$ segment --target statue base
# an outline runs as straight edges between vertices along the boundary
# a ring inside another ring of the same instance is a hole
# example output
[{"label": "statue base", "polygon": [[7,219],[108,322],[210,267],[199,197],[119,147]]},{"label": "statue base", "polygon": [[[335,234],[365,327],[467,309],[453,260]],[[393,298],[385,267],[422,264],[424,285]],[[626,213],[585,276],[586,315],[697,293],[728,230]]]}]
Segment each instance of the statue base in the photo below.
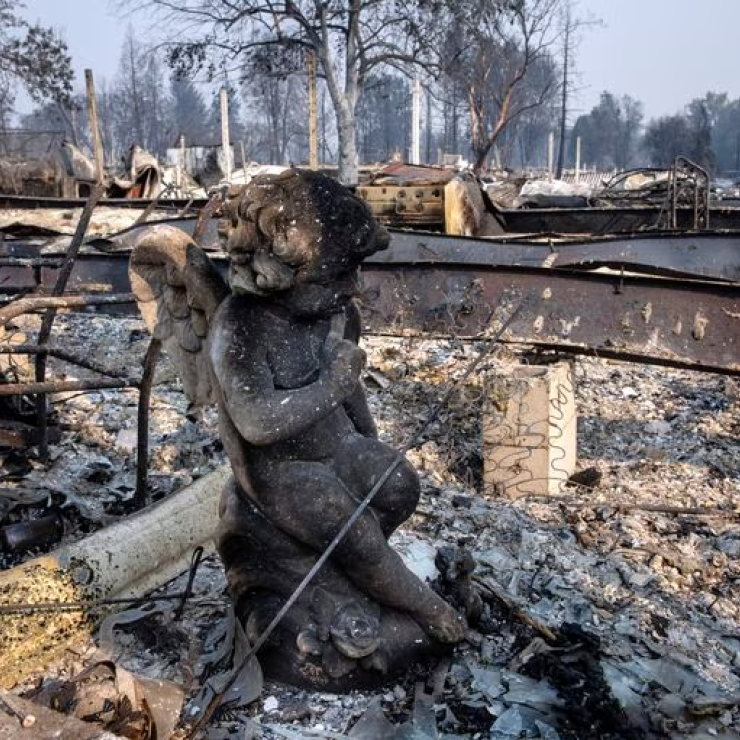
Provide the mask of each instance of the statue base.
[{"label": "statue base", "polygon": [[[410,615],[372,600],[355,586],[331,559],[325,563],[282,619],[257,654],[264,676],[294,686],[338,693],[377,687],[389,682],[413,665],[449,651],[451,647],[430,637]],[[279,529],[263,516],[232,478],[222,495],[217,542],[217,548],[225,568],[237,615],[251,644],[255,643],[318,559],[317,554]]]}]

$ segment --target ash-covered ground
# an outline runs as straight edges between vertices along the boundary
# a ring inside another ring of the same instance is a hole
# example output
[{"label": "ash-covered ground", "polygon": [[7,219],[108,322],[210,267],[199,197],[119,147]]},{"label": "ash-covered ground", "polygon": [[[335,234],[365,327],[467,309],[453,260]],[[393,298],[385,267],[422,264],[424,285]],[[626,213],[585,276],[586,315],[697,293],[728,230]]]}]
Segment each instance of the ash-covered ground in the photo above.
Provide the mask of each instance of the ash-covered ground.
[{"label": "ash-covered ground", "polygon": [[[420,738],[735,738],[740,736],[740,472],[740,384],[732,377],[583,358],[574,360],[578,451],[575,478],[555,494],[505,497],[499,489],[482,486],[485,450],[482,442],[487,378],[524,359],[512,348],[496,347],[473,374],[454,386],[485,346],[467,342],[365,337],[368,363],[365,381],[381,436],[401,448],[444,400],[436,421],[426,430],[424,442],[408,453],[423,481],[419,510],[394,537],[394,544],[433,579],[436,552],[472,555],[474,595],[454,593],[449,598],[474,600],[477,612],[466,641],[441,662],[413,668],[376,692],[329,696],[264,682],[257,699],[219,711],[202,736],[210,738]],[[62,434],[45,465],[29,450],[2,451],[0,502],[3,525],[58,510],[64,523],[64,541],[78,538],[131,512],[134,491],[137,391],[106,390],[52,396],[53,420]],[[177,620],[164,608],[114,622],[59,664],[15,689],[17,696],[86,669],[104,642],[113,662],[137,675],[176,682],[185,694],[184,720],[195,715],[204,678],[229,623],[228,597],[219,561],[210,555],[197,571],[194,594]],[[154,499],[171,494],[226,461],[217,436],[215,412],[208,408],[199,422],[188,421],[179,382],[164,358],[152,397],[150,486]],[[73,353],[137,376],[148,341],[139,319],[64,313],[56,320],[53,341]],[[87,371],[54,361],[53,378],[83,377]],[[4,568],[36,553],[4,553]],[[17,330],[33,334],[32,320]],[[181,582],[162,585],[176,591]]]}]

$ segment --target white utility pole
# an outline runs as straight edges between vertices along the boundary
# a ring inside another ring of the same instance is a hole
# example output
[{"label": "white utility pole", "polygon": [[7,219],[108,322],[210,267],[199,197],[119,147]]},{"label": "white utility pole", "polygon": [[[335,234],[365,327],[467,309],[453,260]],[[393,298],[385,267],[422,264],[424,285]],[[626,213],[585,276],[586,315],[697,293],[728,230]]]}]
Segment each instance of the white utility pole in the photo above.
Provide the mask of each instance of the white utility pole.
[{"label": "white utility pole", "polygon": [[231,181],[232,169],[229,121],[228,92],[224,86],[220,91],[221,136],[222,140],[222,149],[224,157],[225,169],[225,180]]},{"label": "white utility pole", "polygon": [[411,161],[412,164],[420,164],[420,147],[421,137],[420,132],[421,124],[421,87],[418,75],[413,83],[412,102],[412,124]]}]

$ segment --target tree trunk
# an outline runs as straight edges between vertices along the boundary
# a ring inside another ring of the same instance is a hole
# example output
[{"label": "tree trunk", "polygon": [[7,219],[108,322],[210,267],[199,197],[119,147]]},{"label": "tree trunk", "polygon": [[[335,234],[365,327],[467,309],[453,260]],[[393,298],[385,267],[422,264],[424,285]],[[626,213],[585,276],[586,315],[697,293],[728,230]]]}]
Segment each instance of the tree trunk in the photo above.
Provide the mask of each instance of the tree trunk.
[{"label": "tree trunk", "polygon": [[343,185],[354,186],[359,182],[359,157],[356,139],[356,124],[354,114],[341,108],[337,112],[337,120],[339,144],[338,179]]},{"label": "tree trunk", "polygon": [[474,162],[473,171],[477,174],[483,166],[489,147],[486,145],[483,126],[483,107],[481,96],[476,93],[475,90],[470,90],[468,99],[470,115],[471,135],[471,148],[474,158]]}]

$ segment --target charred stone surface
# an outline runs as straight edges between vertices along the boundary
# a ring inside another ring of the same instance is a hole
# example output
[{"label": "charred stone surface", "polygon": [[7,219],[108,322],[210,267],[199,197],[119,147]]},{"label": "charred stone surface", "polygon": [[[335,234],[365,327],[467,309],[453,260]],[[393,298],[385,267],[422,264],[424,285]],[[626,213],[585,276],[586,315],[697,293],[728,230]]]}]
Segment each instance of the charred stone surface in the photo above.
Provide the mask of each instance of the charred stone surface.
[{"label": "charred stone surface", "polygon": [[266,674],[294,683],[346,690],[381,682],[416,659],[463,639],[463,621],[454,609],[408,569],[387,538],[414,511],[419,495],[418,475],[396,450],[378,439],[361,381],[365,353],[359,348],[360,320],[353,298],[360,283],[358,269],[363,257],[388,246],[388,235],[359,198],[330,178],[308,171],[290,170],[282,174],[258,177],[229,202],[227,230],[230,294],[222,301],[211,320],[206,345],[219,408],[221,436],[233,468],[234,479],[224,492],[217,542],[239,615],[252,642],[257,639],[364,498],[392,465],[392,472],[260,652]]}]

